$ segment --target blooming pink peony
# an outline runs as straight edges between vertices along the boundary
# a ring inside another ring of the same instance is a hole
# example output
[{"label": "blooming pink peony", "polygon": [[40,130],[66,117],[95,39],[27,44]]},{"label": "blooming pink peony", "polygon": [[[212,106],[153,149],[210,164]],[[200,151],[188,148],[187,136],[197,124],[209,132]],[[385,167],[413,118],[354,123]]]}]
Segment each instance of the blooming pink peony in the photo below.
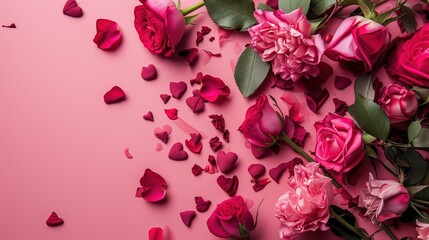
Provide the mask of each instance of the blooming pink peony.
[{"label": "blooming pink peony", "polygon": [[324,43],[320,35],[311,35],[311,25],[300,8],[286,14],[282,10],[268,11],[256,10],[254,14],[259,24],[248,29],[249,33],[252,38],[251,43],[252,47],[258,52],[264,62],[271,61],[272,70],[275,74],[279,74],[283,80],[290,80],[297,81],[303,76],[307,78],[310,76],[317,76],[319,72],[318,64],[325,49]]},{"label": "blooming pink peony", "polygon": [[369,175],[369,180],[366,184],[367,188],[362,189],[359,196],[359,207],[363,207],[367,209],[365,216],[370,216],[374,222],[376,220],[380,222],[393,218],[400,217],[407,208],[410,200],[410,196],[406,188],[400,183],[396,181],[390,180],[378,180],[373,177],[371,173]]},{"label": "blooming pink peony", "polygon": [[418,107],[418,102],[414,92],[405,88],[405,87],[396,84],[392,84],[384,89],[382,96],[380,100],[380,104],[383,109],[386,113],[391,123],[397,123],[409,120],[416,112]]},{"label": "blooming pink peony", "polygon": [[289,185],[292,189],[287,192],[279,198],[275,206],[276,216],[280,221],[280,228],[279,233],[281,239],[293,239],[302,233],[310,231],[315,231],[319,229],[323,231],[328,229],[327,223],[329,219],[330,215],[329,207],[332,202],[333,196],[333,189],[331,179],[323,175],[318,163],[311,162],[304,166],[300,164],[294,167],[294,174],[288,181]]},{"label": "blooming pink peony", "polygon": [[416,230],[418,234],[417,239],[425,240],[429,239],[429,223],[419,222],[421,221],[416,220],[416,224],[417,226]]}]

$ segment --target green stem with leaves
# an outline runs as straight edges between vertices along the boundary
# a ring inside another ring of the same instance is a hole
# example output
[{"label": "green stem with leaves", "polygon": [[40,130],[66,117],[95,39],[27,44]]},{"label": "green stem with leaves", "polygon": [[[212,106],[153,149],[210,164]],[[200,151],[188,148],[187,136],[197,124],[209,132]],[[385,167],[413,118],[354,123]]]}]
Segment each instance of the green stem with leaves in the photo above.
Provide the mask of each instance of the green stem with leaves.
[{"label": "green stem with leaves", "polygon": [[187,8],[180,10],[183,16],[187,16],[187,15],[204,6],[205,6],[205,5],[204,1],[202,1],[198,3]]}]

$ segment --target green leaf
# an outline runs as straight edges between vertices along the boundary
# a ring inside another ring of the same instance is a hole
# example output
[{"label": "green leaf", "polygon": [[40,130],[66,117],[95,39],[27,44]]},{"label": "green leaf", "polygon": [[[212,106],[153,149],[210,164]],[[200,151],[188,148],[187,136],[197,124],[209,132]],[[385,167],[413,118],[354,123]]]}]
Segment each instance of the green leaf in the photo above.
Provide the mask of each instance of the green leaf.
[{"label": "green leaf", "polygon": [[411,144],[416,147],[429,147],[429,128],[422,128],[420,131],[419,135],[414,139],[412,140]]},{"label": "green leaf", "polygon": [[420,120],[416,120],[411,123],[408,128],[408,139],[409,143],[418,137],[422,128],[421,124],[419,123],[421,122]]},{"label": "green leaf", "polygon": [[387,139],[390,129],[390,125],[389,120],[385,112],[381,108],[380,106],[375,103],[371,100],[360,95],[361,94],[356,94],[355,99],[355,103],[349,107],[349,112],[364,131],[373,136],[384,141]]},{"label": "green leaf", "polygon": [[314,0],[312,1],[311,2],[311,8],[312,10],[317,16],[322,15],[322,14],[336,3],[336,0]]},{"label": "green leaf", "polygon": [[248,47],[243,52],[239,58],[237,63],[235,69],[234,75],[236,83],[240,91],[245,98],[249,97],[261,84],[264,80],[268,72],[270,67],[269,63],[263,62],[259,55],[254,50],[252,47]]},{"label": "green leaf", "polygon": [[420,153],[412,149],[408,149],[401,157],[402,161],[408,162],[409,166],[405,173],[406,174],[406,178],[403,184],[408,186],[418,184],[425,176],[427,172],[428,164],[428,162],[422,157]]},{"label": "green leaf", "polygon": [[194,24],[194,22],[196,18],[199,14],[195,14],[197,15],[185,16],[185,24],[187,25]]},{"label": "green leaf", "polygon": [[302,8],[302,11],[305,16],[308,12],[310,6],[311,0],[279,0],[279,8],[283,10],[285,13],[289,13],[299,8]]},{"label": "green leaf", "polygon": [[255,8],[254,4],[252,0],[204,0],[204,2],[210,17],[216,24],[222,28],[226,29],[244,31],[249,27],[256,24],[256,20],[253,15]]},{"label": "green leaf", "polygon": [[[330,218],[327,225],[329,226],[331,231],[335,234],[339,236],[341,236],[348,240],[361,240],[361,237],[360,237],[340,223],[339,221],[334,218]],[[348,223],[352,226],[356,226],[356,219],[352,213],[347,210],[342,209],[334,205],[333,205],[331,206],[330,206],[332,210],[333,211],[342,218]]]},{"label": "green leaf", "polygon": [[366,73],[365,74],[361,74],[356,80],[355,82],[354,89],[355,93],[357,93],[366,98],[369,99],[373,100],[374,98],[375,93],[374,92],[372,78],[372,74]]},{"label": "green leaf", "polygon": [[257,9],[262,10],[273,11],[275,10],[268,5],[263,3],[259,3]]},{"label": "green leaf", "polygon": [[400,21],[404,27],[407,33],[412,33],[416,31],[417,23],[415,17],[415,11],[412,9],[404,5],[402,5],[399,10],[399,14],[397,15],[401,15],[400,20]]}]

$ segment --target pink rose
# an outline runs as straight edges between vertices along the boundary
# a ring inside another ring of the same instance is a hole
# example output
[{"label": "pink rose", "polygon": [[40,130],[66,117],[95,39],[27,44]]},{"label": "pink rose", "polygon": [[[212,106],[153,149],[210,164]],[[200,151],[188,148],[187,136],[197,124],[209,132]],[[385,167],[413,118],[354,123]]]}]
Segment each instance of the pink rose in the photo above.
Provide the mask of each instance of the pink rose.
[{"label": "pink rose", "polygon": [[304,166],[300,164],[294,167],[294,175],[289,179],[288,184],[292,188],[279,198],[275,206],[276,216],[280,221],[280,226],[279,233],[281,239],[294,239],[300,234],[305,232],[319,230],[325,231],[330,227],[326,226],[330,216],[330,207],[333,197],[333,188],[331,180],[323,174],[317,163],[311,162]]},{"label": "pink rose", "polygon": [[271,61],[272,70],[274,74],[279,74],[283,80],[289,80],[298,81],[303,75],[306,79],[310,76],[317,76],[319,73],[318,65],[325,48],[324,43],[320,35],[311,35],[311,24],[302,12],[301,8],[286,14],[282,10],[268,11],[256,10],[254,14],[259,24],[247,29],[252,39],[251,44],[257,53],[258,52],[264,62]]},{"label": "pink rose", "polygon": [[278,136],[281,134],[283,128],[283,124],[281,120],[274,109],[270,105],[266,96],[264,95],[257,98],[256,103],[247,110],[245,119],[241,125],[238,129],[251,144],[253,153],[257,158],[261,156],[256,153],[260,150],[265,150],[275,144]]},{"label": "pink rose", "polygon": [[373,177],[371,173],[369,175],[369,180],[366,184],[367,188],[362,189],[359,196],[359,206],[367,209],[365,216],[370,216],[374,222],[374,217],[377,221],[381,222],[391,218],[400,217],[407,208],[410,200],[409,194],[407,190],[403,185],[396,181],[390,180],[378,180]]},{"label": "pink rose", "polygon": [[391,123],[397,123],[409,120],[416,112],[418,107],[418,102],[414,92],[405,88],[405,87],[395,84],[391,84],[383,90],[382,98],[381,96],[380,100],[380,104],[383,109],[386,113]]},{"label": "pink rose", "polygon": [[397,77],[401,81],[409,85],[416,85],[424,87],[429,87],[429,50],[429,24],[425,24],[422,28],[415,33],[409,40],[399,43],[396,48],[389,57],[389,64],[386,69],[388,73]]},{"label": "pink rose", "polygon": [[361,162],[365,154],[363,140],[362,142],[361,131],[351,119],[340,117],[330,113],[321,121],[315,122],[316,134],[316,162],[320,163],[325,169],[334,171],[340,173],[344,173],[349,171]]},{"label": "pink rose", "polygon": [[185,19],[172,0],[139,0],[143,5],[136,6],[134,10],[135,19],[134,24],[141,40],[144,45],[152,54],[157,55],[161,54],[167,57],[169,57],[175,52],[176,48],[184,33],[185,25]]},{"label": "pink rose", "polygon": [[373,66],[387,47],[390,40],[390,34],[387,29],[387,28],[380,24],[360,16],[354,16],[346,19],[340,24],[326,50],[325,54],[330,58],[341,63],[352,63],[348,65],[358,71],[364,71],[366,72],[371,71]]},{"label": "pink rose", "polygon": [[241,196],[235,196],[218,204],[216,208],[209,218],[207,222],[208,227],[211,233],[218,237],[223,238],[236,238],[241,239],[247,237],[240,234],[240,225],[245,228],[247,234],[254,229],[254,220],[252,215],[248,209],[253,205],[253,202],[249,200],[245,201]]},{"label": "pink rose", "polygon": [[419,222],[421,221],[416,220],[416,224],[417,226],[416,230],[418,234],[417,239],[425,240],[429,239],[429,223]]}]

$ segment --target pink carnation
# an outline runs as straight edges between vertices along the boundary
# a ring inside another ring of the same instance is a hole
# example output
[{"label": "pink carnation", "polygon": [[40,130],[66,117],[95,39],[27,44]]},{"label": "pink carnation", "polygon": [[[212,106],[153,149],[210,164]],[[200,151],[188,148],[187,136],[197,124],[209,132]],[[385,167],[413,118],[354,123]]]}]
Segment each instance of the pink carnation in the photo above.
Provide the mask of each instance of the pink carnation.
[{"label": "pink carnation", "polygon": [[317,76],[319,72],[318,64],[325,49],[324,43],[320,35],[311,35],[311,24],[303,13],[301,9],[298,9],[286,14],[282,10],[268,11],[256,10],[254,14],[259,24],[250,28],[249,33],[252,38],[251,43],[252,47],[258,52],[264,62],[271,61],[272,69],[275,74],[279,74],[285,80],[291,79],[296,82],[303,76],[307,78],[310,76]]}]

